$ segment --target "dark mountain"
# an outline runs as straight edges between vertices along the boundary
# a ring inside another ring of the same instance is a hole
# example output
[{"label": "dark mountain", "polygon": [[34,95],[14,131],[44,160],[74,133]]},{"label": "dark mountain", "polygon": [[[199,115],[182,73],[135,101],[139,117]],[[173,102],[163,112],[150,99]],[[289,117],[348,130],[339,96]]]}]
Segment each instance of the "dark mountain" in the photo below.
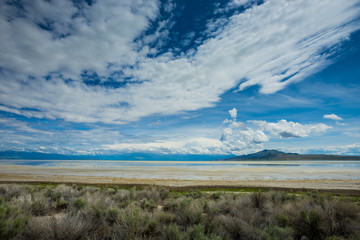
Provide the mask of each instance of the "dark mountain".
[{"label": "dark mountain", "polygon": [[286,153],[276,150],[264,150],[259,152],[251,154],[237,156],[229,158],[223,159],[220,160],[225,161],[230,161],[251,160],[360,160],[360,156],[352,156],[336,155],[314,154],[304,154],[290,153]]}]

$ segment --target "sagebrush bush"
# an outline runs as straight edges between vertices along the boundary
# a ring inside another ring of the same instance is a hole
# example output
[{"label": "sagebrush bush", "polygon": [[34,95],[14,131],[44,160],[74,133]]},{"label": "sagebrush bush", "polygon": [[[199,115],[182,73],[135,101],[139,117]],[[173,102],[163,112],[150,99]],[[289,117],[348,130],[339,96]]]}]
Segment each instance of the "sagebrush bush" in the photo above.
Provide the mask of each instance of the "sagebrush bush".
[{"label": "sagebrush bush", "polygon": [[198,201],[194,201],[190,199],[183,199],[180,203],[180,208],[175,212],[174,213],[176,217],[175,218],[177,223],[184,226],[187,225],[193,225],[200,224],[203,220],[203,208],[202,204]]},{"label": "sagebrush bush", "polygon": [[26,224],[27,220],[27,217],[23,214],[19,208],[11,206],[11,205],[7,203],[4,199],[0,198],[0,239],[11,239],[18,235],[20,233],[21,233]]},{"label": "sagebrush bush", "polygon": [[185,238],[185,234],[182,233],[179,229],[179,228],[176,223],[169,225],[164,228],[164,232],[163,239],[168,240],[184,240]]},{"label": "sagebrush bush", "polygon": [[170,192],[168,188],[152,186],[142,188],[122,189],[117,186],[86,186],[58,184],[51,185],[41,184],[28,185],[10,184],[0,184],[0,239],[146,239],[181,239],[186,240],[195,239],[199,240],[206,239],[252,239],[256,240],[295,239],[310,239],[329,240],[360,239],[360,212],[359,197],[348,198],[325,195],[315,191],[306,194],[298,194],[274,191],[269,192],[235,193],[208,192],[197,190]]},{"label": "sagebrush bush", "polygon": [[87,205],[87,201],[83,198],[79,197],[80,198],[76,198],[73,202],[74,207],[78,210],[82,209]]}]

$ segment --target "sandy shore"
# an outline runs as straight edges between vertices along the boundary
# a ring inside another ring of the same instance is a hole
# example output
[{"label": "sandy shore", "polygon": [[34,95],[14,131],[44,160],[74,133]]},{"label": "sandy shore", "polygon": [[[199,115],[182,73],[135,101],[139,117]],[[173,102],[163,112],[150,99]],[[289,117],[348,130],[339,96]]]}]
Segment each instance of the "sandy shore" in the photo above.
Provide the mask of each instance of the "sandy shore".
[{"label": "sandy shore", "polygon": [[[38,165],[24,165],[30,161],[14,164],[15,161],[3,161],[0,165],[0,182],[43,182],[66,183],[95,184],[157,185],[181,188],[194,187],[255,187],[281,189],[314,189],[339,192],[346,191],[360,195],[360,169],[357,165],[348,167],[333,166],[320,168],[312,167],[293,166],[296,161],[288,165],[284,164],[278,165],[257,165],[253,163],[229,162],[224,163],[220,162],[195,162],[191,163],[185,162],[143,162],[145,163],[110,161],[36,161]],[[266,162],[266,164],[273,163],[277,162]]]},{"label": "sandy shore", "polygon": [[64,183],[96,184],[145,185],[154,185],[174,187],[190,187],[192,186],[203,187],[258,187],[280,189],[278,188],[291,189],[308,189],[331,190],[347,190],[354,193],[360,193],[360,180],[323,179],[311,180],[298,180],[294,179],[284,180],[257,180],[235,181],[209,180],[186,180],[164,179],[147,179],[125,178],[98,176],[87,176],[65,175],[33,174],[0,173],[0,182],[41,182]]}]

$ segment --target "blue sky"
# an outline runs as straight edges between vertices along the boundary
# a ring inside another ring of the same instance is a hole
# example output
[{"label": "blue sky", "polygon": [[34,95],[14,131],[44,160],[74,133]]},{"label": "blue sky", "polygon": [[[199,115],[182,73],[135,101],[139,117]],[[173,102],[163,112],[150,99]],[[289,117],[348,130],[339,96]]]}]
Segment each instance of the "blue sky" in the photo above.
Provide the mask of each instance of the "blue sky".
[{"label": "blue sky", "polygon": [[132,153],[220,155],[227,154],[246,154],[267,148],[302,153],[360,154],[360,0],[339,1],[327,0],[266,0],[193,1],[121,0],[83,1],[79,0],[47,1],[42,0],[26,1],[0,0],[0,150],[38,151],[48,153],[79,154],[111,154]]}]

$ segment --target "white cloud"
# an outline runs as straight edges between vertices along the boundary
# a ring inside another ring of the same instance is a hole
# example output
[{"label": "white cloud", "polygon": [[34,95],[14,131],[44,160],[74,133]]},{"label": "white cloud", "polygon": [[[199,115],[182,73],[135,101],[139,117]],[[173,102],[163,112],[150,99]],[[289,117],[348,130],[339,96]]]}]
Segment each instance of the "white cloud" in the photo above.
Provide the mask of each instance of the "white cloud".
[{"label": "white cloud", "polygon": [[233,109],[229,110],[229,115],[230,113],[231,118],[236,119],[237,117],[237,109],[234,107]]},{"label": "white cloud", "polygon": [[[1,35],[0,40],[2,47],[0,66],[9,71],[18,72],[35,77],[41,77],[53,72],[60,72],[65,78],[70,77],[74,80],[79,79],[80,73],[84,70],[96,71],[99,75],[108,75],[106,67],[109,64],[121,65],[134,64],[138,53],[132,49],[131,43],[135,37],[148,27],[148,21],[156,16],[158,12],[158,2],[153,0],[145,1],[134,1],[128,0],[120,1],[110,0],[97,2],[91,6],[85,6],[79,11],[75,6],[73,2],[68,0],[51,2],[40,0],[24,1],[23,5],[25,18],[14,18],[14,5],[10,6],[1,1]],[[53,28],[52,32],[46,31],[40,28],[40,24]],[[68,37],[59,38],[61,34]],[[6,21],[11,17],[13,21]]]},{"label": "white cloud", "polygon": [[132,143],[122,143],[106,145],[103,146],[105,150],[113,150],[123,152],[152,152],[168,154],[224,154],[224,147],[222,143],[218,139],[204,138],[190,138],[185,140],[161,141],[152,142]]},{"label": "white cloud", "polygon": [[360,143],[355,143],[351,144],[345,145],[332,146],[328,146],[312,148],[311,147],[303,150],[305,154],[306,153],[315,153],[313,152],[319,153],[340,155],[351,155],[360,156]]},{"label": "white cloud", "polygon": [[257,2],[259,0],[232,0],[227,4],[227,8],[226,6],[225,10],[229,10],[229,9],[241,7]]},{"label": "white cloud", "polygon": [[[182,129],[172,130],[167,129],[147,132],[141,131],[142,135],[125,135],[119,130],[114,130],[113,128],[97,126],[94,128],[79,130],[63,129],[61,126],[54,129],[44,126],[39,130],[37,125],[8,118],[10,119],[0,119],[0,136],[2,140],[0,146],[0,150],[26,150],[48,152],[54,152],[68,154],[102,154],[118,152],[118,153],[145,152],[172,154],[234,154],[238,155],[258,151],[264,149],[264,144],[270,142],[275,139],[282,139],[287,142],[289,138],[300,137],[306,137],[316,134],[323,133],[331,127],[323,124],[302,124],[284,120],[279,121],[274,123],[265,121],[251,121],[243,122],[231,121],[223,130],[203,129],[186,127]],[[183,133],[189,133],[184,136]]]},{"label": "white cloud", "polygon": [[64,126],[49,126],[44,124],[40,129],[37,123],[26,122],[10,118],[5,118],[0,120],[0,139],[1,137],[0,151],[7,150],[24,151],[22,150],[33,151],[39,151],[53,153],[74,154],[78,154],[86,152],[87,154],[100,153],[104,153],[104,149],[98,147],[104,144],[108,144],[128,138],[118,131],[111,128],[98,126],[94,128],[79,130],[75,130],[69,129]]},{"label": "white cloud", "polygon": [[276,137],[283,138],[289,138],[306,137],[314,133],[322,133],[333,127],[331,127],[322,123],[316,124],[304,124],[296,123],[291,121],[281,120],[276,123],[271,123],[264,121],[258,121],[254,120],[252,121],[248,121],[259,127],[261,130],[269,132],[272,135]]},{"label": "white cloud", "polygon": [[343,120],[344,119],[334,114],[326,114],[328,115],[324,115],[323,118],[328,119],[339,121]]},{"label": "white cloud", "polygon": [[251,152],[258,150],[263,149],[263,143],[270,141],[272,139],[284,139],[306,137],[310,136],[311,134],[322,133],[326,132],[330,127],[322,123],[316,124],[304,124],[296,123],[291,121],[281,120],[275,123],[264,121],[254,120],[250,120],[244,123],[240,122],[231,122],[227,128],[223,129],[221,140],[224,145],[233,153],[237,154]]},{"label": "white cloud", "polygon": [[[156,58],[146,58],[148,52],[157,51],[134,40],[148,28],[150,20],[157,18],[159,14],[159,2],[154,0],[97,1],[91,6],[85,6],[79,11],[71,1],[46,1],[40,0],[24,2],[25,16],[19,18],[15,17],[14,8],[9,6],[2,0],[0,10],[0,42],[2,49],[0,56],[0,102],[4,109],[30,117],[58,119],[75,122],[88,122],[125,123],[155,114],[167,115],[214,106],[224,92],[234,88],[241,90],[254,85],[259,85],[262,93],[269,94],[281,90],[291,83],[299,81],[328,64],[328,54],[321,52],[325,49],[333,50],[353,32],[359,29],[359,5],[357,0],[340,1],[324,0],[319,1],[307,0],[298,1],[270,0],[258,6],[254,6],[241,13],[237,13],[224,22],[213,21],[213,25],[220,24],[221,28],[213,28],[217,31],[200,46],[176,57],[170,51]],[[110,88],[102,86],[88,86],[83,83],[80,74],[85,70],[98,73],[102,82],[111,77],[120,84],[125,84],[120,88]],[[52,32],[41,29],[38,24],[50,24]],[[160,38],[167,38],[167,30],[162,28],[158,32]],[[51,75],[51,79],[43,79],[47,75]],[[166,6],[170,11],[173,7]]]}]

